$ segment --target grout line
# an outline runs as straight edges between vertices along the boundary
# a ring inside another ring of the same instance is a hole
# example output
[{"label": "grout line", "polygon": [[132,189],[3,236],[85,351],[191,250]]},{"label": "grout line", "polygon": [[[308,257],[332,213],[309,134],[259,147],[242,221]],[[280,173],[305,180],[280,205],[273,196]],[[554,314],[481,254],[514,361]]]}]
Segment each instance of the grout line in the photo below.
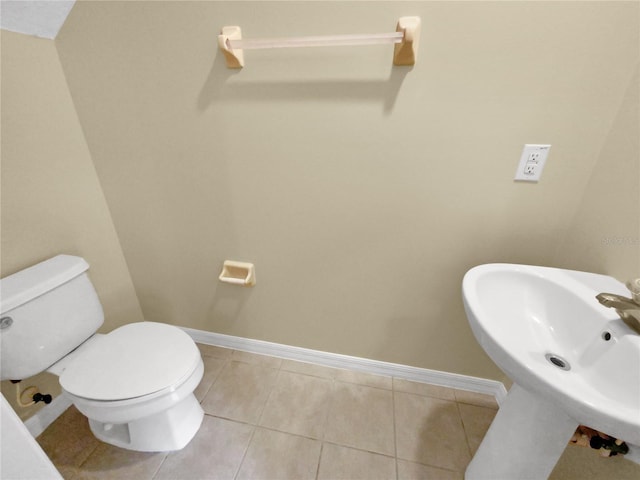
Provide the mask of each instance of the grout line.
[{"label": "grout line", "polygon": [[264,415],[267,406],[280,379],[281,372],[282,371],[278,370],[277,374],[268,394],[264,403],[261,410],[256,423],[257,426],[261,426],[261,421]]},{"label": "grout line", "polygon": [[220,376],[222,372],[226,367],[228,363],[228,359],[222,359],[215,357],[208,356],[207,358],[214,358],[217,360],[221,360],[223,363],[221,367],[215,376],[212,380],[211,383],[204,393],[203,392],[202,398],[203,399],[198,402],[202,405],[203,402],[209,393]]},{"label": "grout line", "polygon": [[330,389],[330,394],[323,424],[322,429],[320,441],[321,441],[321,450],[316,473],[316,480],[318,479],[322,458],[324,451],[324,446],[326,442],[326,437],[329,424],[329,420],[333,406],[335,402],[336,390],[336,381],[334,377],[327,379],[331,382]]},{"label": "grout line", "polygon": [[390,459],[394,459],[394,455],[382,453],[378,451],[370,450],[363,448],[356,447],[331,441],[324,441],[323,443],[336,446],[342,448],[359,451],[360,452],[368,453],[374,455],[385,457]]},{"label": "grout line", "polygon": [[205,412],[205,416],[207,416],[218,419],[231,422],[249,426],[252,427],[256,427],[257,425],[253,423],[236,419],[231,418],[218,415]]},{"label": "grout line", "polygon": [[321,439],[297,433],[290,432],[271,427],[267,427],[258,425],[251,425],[264,430],[287,435],[301,438],[309,440],[316,442],[324,442]]},{"label": "grout line", "polygon": [[499,410],[499,406],[489,406],[486,404],[474,403],[469,401],[455,400],[457,404],[467,405],[492,410],[497,412]]},{"label": "grout line", "polygon": [[471,446],[469,440],[469,436],[462,415],[460,407],[460,405],[456,400],[456,407],[462,426],[465,437],[465,441],[469,454],[469,455],[472,459],[473,455],[471,451]]},{"label": "grout line", "polygon": [[246,458],[246,456],[254,438],[256,430],[258,427],[254,425],[252,425],[253,428],[248,442],[244,452],[241,460],[238,464],[237,470],[236,471],[233,477],[236,480],[238,476],[242,466]]},{"label": "grout line", "polygon": [[[81,461],[79,465],[76,466],[76,469],[80,469],[88,460],[95,452],[102,443],[98,442],[94,447],[86,457]],[[94,436],[94,435],[91,431],[91,435]]]},{"label": "grout line", "polygon": [[391,393],[392,397],[392,407],[393,429],[394,455],[395,468],[396,480],[397,480],[399,475],[398,468],[398,460],[397,437],[397,431],[395,410],[395,401],[396,393],[393,389],[393,378],[392,380],[392,389]]},{"label": "grout line", "polygon": [[318,460],[318,464],[316,469],[315,480],[318,480],[320,468],[321,463],[324,450],[325,441],[321,441],[321,445],[320,454]]},{"label": "grout line", "polygon": [[162,467],[166,461],[171,452],[167,452],[164,456],[163,460],[162,461],[152,476],[152,480],[156,478],[158,475]]},{"label": "grout line", "polygon": [[375,386],[359,382],[347,381],[340,379],[334,379],[335,382],[348,385],[353,385],[370,388],[389,392],[393,392],[393,390],[388,388]]},{"label": "grout line", "polygon": [[321,441],[325,442],[329,424],[329,420],[335,400],[336,394],[336,380],[333,378],[331,378],[330,395],[325,416],[322,432],[322,436]]},{"label": "grout line", "polygon": [[217,382],[225,369],[227,369],[230,363],[230,360],[224,359],[223,362],[224,362],[222,366],[204,395],[203,396],[201,401],[199,401],[199,402],[201,406],[209,394],[212,390],[214,386]]}]

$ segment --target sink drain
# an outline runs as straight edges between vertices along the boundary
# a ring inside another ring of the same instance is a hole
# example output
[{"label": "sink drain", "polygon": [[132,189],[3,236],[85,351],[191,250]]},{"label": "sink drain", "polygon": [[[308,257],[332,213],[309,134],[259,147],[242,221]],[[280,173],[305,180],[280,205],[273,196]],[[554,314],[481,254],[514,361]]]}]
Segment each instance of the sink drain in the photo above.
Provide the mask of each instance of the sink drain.
[{"label": "sink drain", "polygon": [[551,363],[555,366],[563,370],[567,371],[571,369],[571,367],[568,361],[567,361],[563,358],[557,355],[550,353],[545,355],[545,358]]}]

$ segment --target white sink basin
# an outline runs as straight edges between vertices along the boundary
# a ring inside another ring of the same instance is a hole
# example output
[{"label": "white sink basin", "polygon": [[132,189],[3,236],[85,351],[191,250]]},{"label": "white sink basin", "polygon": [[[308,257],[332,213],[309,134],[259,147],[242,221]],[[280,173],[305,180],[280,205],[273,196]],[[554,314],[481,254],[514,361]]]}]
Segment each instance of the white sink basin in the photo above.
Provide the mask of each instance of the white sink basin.
[{"label": "white sink basin", "polygon": [[[633,444],[640,444],[640,337],[620,319],[615,311],[599,304],[595,297],[599,293],[606,292],[629,296],[629,292],[622,283],[608,276],[543,267],[506,264],[489,264],[472,268],[465,276],[463,282],[463,299],[468,320],[477,340],[491,358],[526,394],[528,401],[545,405],[540,412],[547,412],[551,422],[558,425],[567,420],[561,436],[566,436],[573,423],[585,425]],[[505,423],[521,422],[522,412],[503,419],[504,428],[511,427]],[[546,425],[545,430],[553,429],[555,425]],[[517,409],[530,408],[521,403]],[[468,473],[469,478],[482,476]],[[564,438],[558,445],[566,445]]]},{"label": "white sink basin", "polygon": [[[630,294],[623,284],[607,276],[542,267],[505,264],[488,264],[473,268],[465,276],[463,283],[463,298],[468,319],[477,340],[492,359],[512,380],[526,389],[560,403],[579,423],[640,445],[640,337],[621,320],[614,310],[600,305],[595,296],[602,292]],[[546,359],[547,354],[556,355],[568,362],[571,370],[563,370]]]}]

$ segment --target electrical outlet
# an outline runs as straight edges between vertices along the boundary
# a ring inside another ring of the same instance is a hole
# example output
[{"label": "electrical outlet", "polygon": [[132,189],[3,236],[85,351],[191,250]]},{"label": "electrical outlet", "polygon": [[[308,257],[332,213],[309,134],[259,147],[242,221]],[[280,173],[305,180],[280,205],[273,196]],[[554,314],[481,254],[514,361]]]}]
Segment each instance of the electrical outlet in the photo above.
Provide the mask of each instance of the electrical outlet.
[{"label": "electrical outlet", "polygon": [[514,179],[518,181],[533,182],[538,182],[539,180],[549,152],[551,145],[530,144],[526,144],[523,149]]}]

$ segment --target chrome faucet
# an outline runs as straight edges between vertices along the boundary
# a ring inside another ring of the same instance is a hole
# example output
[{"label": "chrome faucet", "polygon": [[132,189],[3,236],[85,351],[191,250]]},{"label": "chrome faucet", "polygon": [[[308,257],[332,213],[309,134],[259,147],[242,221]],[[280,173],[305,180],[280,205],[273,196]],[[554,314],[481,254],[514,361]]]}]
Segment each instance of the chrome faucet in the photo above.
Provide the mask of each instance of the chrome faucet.
[{"label": "chrome faucet", "polygon": [[600,293],[595,298],[603,305],[610,308],[614,308],[623,321],[636,332],[640,335],[640,278],[629,281],[626,285],[631,292],[631,299],[620,295],[608,293]]}]

